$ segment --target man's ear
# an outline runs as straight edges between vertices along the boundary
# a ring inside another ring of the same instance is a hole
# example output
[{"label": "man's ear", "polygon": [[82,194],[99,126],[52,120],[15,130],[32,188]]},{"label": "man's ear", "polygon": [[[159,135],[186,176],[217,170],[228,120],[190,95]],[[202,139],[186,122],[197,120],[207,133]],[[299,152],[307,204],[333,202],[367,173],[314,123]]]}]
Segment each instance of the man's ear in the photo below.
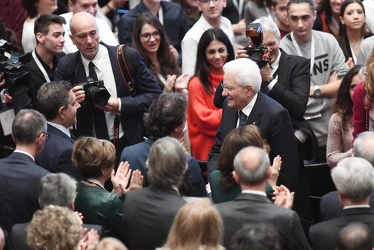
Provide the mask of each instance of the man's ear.
[{"label": "man's ear", "polygon": [[72,34],[69,34],[69,36],[73,44],[76,45],[74,41],[73,36]]},{"label": "man's ear", "polygon": [[38,32],[35,36],[37,41],[39,42],[37,43],[44,43],[44,35],[42,33]]},{"label": "man's ear", "polygon": [[240,186],[240,179],[238,175],[235,170],[232,172],[232,174],[234,179]]},{"label": "man's ear", "polygon": [[71,0],[68,1],[68,6],[71,12],[72,11],[73,13],[74,5]]},{"label": "man's ear", "polygon": [[225,8],[227,4],[227,0],[222,0],[222,4],[223,8]]}]

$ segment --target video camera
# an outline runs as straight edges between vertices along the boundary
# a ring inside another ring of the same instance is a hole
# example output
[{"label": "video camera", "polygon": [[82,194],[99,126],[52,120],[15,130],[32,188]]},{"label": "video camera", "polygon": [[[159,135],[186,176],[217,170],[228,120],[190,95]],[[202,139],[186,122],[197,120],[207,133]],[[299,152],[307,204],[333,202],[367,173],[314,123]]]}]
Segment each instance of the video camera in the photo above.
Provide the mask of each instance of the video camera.
[{"label": "video camera", "polygon": [[10,55],[10,58],[7,57],[5,53],[12,51],[14,46],[10,43],[3,39],[0,39],[0,81],[5,80],[5,84],[2,88],[7,88],[10,95],[15,97],[17,94],[15,90],[15,86],[23,84],[28,84],[30,79],[30,75],[28,71],[25,67],[24,64],[30,61],[30,54],[20,56]]},{"label": "video camera", "polygon": [[254,46],[246,48],[246,53],[248,54],[249,58],[256,62],[259,67],[261,68],[265,66],[271,59],[271,57],[273,53],[267,46],[263,44],[263,36],[262,25],[259,23],[252,23],[250,24],[249,24],[246,30],[246,36],[250,38],[253,43]]},{"label": "video camera", "polygon": [[111,96],[107,90],[104,85],[104,82],[101,80],[95,81],[92,77],[88,76],[86,82],[79,83],[74,86],[82,86],[85,92],[87,99],[95,103],[100,106],[106,106],[108,102],[108,101]]}]

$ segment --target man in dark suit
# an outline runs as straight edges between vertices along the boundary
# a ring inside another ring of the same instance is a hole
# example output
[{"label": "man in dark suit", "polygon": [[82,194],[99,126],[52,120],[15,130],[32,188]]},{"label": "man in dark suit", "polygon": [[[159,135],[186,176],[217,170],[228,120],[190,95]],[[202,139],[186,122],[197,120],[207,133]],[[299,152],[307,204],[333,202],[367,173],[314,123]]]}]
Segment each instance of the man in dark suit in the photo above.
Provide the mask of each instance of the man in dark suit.
[{"label": "man in dark suit", "polygon": [[12,126],[12,133],[16,146],[15,151],[8,157],[0,160],[0,225],[4,230],[9,231],[14,224],[27,222],[31,220],[34,212],[39,209],[38,196],[38,188],[40,180],[43,176],[49,173],[48,171],[35,164],[34,159],[42,150],[48,136],[47,131],[47,124],[44,116],[37,111],[33,110],[21,110],[15,117]]},{"label": "man in dark suit", "polygon": [[124,204],[124,220],[126,239],[126,244],[129,250],[135,250],[139,249],[146,250],[153,250],[158,247],[161,247],[165,242],[175,216],[179,209],[186,203],[179,194],[178,189],[184,174],[187,168],[187,161],[183,150],[180,144],[175,138],[165,137],[154,142],[151,148],[147,162],[148,172],[148,178],[151,186],[129,192],[126,196]]},{"label": "man in dark suit", "polygon": [[73,166],[71,158],[72,151],[75,140],[71,136],[69,128],[75,124],[77,110],[81,105],[76,101],[76,97],[71,89],[71,84],[66,81],[53,81],[42,85],[38,92],[39,111],[46,117],[48,125],[47,131],[49,135],[48,141],[46,141],[44,149],[36,158],[36,163],[40,166],[48,170],[53,173],[63,172],[68,174],[81,181],[81,177]]},{"label": "man in dark suit", "polygon": [[265,191],[266,181],[271,174],[269,157],[263,149],[255,147],[246,147],[237,154],[234,160],[234,167],[233,176],[236,182],[240,185],[242,192],[234,201],[218,204],[216,206],[221,215],[224,225],[224,246],[230,250],[230,241],[236,232],[241,229],[244,225],[248,224],[269,223],[278,231],[281,244],[281,249],[294,249],[296,250],[309,249],[307,240],[302,230],[298,215],[293,211],[289,209],[281,207],[271,203],[266,196]]},{"label": "man in dark suit", "polygon": [[[374,147],[374,132],[370,131],[361,133],[354,142],[353,147],[353,155],[356,157],[360,157],[369,161],[374,168],[374,155],[372,151]],[[321,220],[328,220],[339,217],[343,213],[343,209],[339,201],[337,190],[332,192],[330,192],[322,197],[320,205],[321,216]],[[374,210],[374,191],[370,196],[369,203],[370,207]]]},{"label": "man in dark suit", "polygon": [[[134,144],[142,141],[144,132],[142,119],[143,113],[147,112],[149,107],[152,102],[161,92],[160,88],[147,68],[138,52],[130,47],[125,50],[125,56],[129,71],[134,80],[135,91],[131,91],[129,84],[125,82],[117,59],[116,47],[106,45],[99,43],[100,38],[95,19],[92,15],[86,12],[79,12],[72,17],[70,24],[72,33],[70,37],[78,49],[78,52],[67,55],[60,59],[56,72],[55,79],[60,79],[69,80],[74,85],[88,81],[86,76],[90,76],[94,81],[103,80],[105,87],[108,91],[110,96],[106,104],[106,98],[104,98],[105,103],[99,104],[96,98],[94,103],[89,91],[85,92],[82,86],[76,86],[72,89],[82,107],[78,110],[77,117],[77,129],[79,135],[94,136],[100,139],[109,139],[115,143],[118,157],[125,146]],[[124,72],[128,69],[123,69]]]},{"label": "man in dark suit", "polygon": [[341,160],[331,171],[332,179],[337,189],[340,204],[344,209],[340,217],[315,224],[310,229],[310,238],[313,249],[321,249],[325,250],[336,249],[336,243],[339,233],[343,227],[353,222],[360,222],[366,224],[373,233],[374,231],[374,212],[369,205],[369,199],[374,187],[373,181],[374,175],[374,170],[372,165],[365,159],[357,157],[351,157]]},{"label": "man in dark suit", "polygon": [[[39,202],[41,209],[43,209],[48,206],[51,205],[66,207],[73,211],[74,211],[74,202],[76,195],[76,180],[63,173],[53,174],[46,174],[40,181],[39,189]],[[29,226],[30,222],[26,222],[28,223],[16,224],[12,227],[10,237],[10,249],[18,250],[20,249],[25,250],[30,249],[27,243],[27,230]],[[103,232],[102,226],[96,225],[87,224],[83,224],[83,228],[92,229],[92,228],[98,231],[98,233],[102,238]]]},{"label": "man in dark suit", "polygon": [[[121,155],[120,161],[127,162],[129,163],[132,170],[139,169],[144,177],[146,174],[146,162],[148,158],[151,146],[157,139],[169,136],[176,139],[180,138],[185,128],[187,116],[186,117],[187,100],[183,94],[171,93],[163,93],[153,102],[145,119],[147,140],[125,148]],[[184,181],[180,191],[184,196],[207,197],[205,185],[200,167],[196,159],[185,153],[188,162],[187,179],[189,181]]]},{"label": "man in dark suit", "polygon": [[282,184],[294,192],[299,178],[299,166],[296,142],[289,113],[278,103],[264,94],[260,93],[261,81],[260,70],[254,61],[245,58],[241,58],[227,63],[223,67],[225,73],[223,81],[223,90],[222,95],[227,98],[224,103],[222,117],[220,126],[216,135],[216,141],[209,155],[209,173],[217,168],[217,161],[222,143],[229,132],[237,127],[249,124],[253,124],[258,126],[262,136],[269,144],[271,149],[270,154],[271,159],[278,155],[282,156],[282,166],[277,184]]}]

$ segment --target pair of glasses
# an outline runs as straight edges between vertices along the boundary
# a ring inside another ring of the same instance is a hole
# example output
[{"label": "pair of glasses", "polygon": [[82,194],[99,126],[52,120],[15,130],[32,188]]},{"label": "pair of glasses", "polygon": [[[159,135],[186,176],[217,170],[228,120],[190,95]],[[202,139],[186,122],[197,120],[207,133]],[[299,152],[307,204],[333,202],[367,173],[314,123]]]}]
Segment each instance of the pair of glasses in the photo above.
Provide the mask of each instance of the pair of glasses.
[{"label": "pair of glasses", "polygon": [[213,2],[215,4],[219,3],[221,0],[199,0],[199,2],[205,4],[210,4],[208,3]]},{"label": "pair of glasses", "polygon": [[145,33],[140,35],[145,41],[149,41],[151,38],[152,36],[155,39],[159,39],[160,37],[160,33],[157,31],[156,31],[152,33]]},{"label": "pair of glasses", "polygon": [[96,39],[98,37],[98,33],[97,30],[93,30],[95,31],[92,31],[88,33],[83,33],[76,35],[76,38],[80,41],[82,42],[87,40],[88,36],[89,37],[92,39]]},{"label": "pair of glasses", "polygon": [[50,135],[46,132],[43,132],[39,135],[43,135],[45,137],[45,141],[47,141],[49,139]]},{"label": "pair of glasses", "polygon": [[227,90],[229,92],[233,91],[234,89],[235,91],[235,87],[222,84],[224,83],[222,82],[220,83],[222,88],[224,89],[222,90]]}]

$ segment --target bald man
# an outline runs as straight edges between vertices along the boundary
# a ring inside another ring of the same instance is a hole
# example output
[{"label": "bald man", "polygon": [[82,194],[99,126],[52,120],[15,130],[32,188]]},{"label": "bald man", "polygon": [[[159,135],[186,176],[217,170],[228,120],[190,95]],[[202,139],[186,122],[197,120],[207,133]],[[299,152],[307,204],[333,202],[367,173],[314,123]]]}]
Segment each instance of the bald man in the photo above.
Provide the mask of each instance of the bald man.
[{"label": "bald man", "polygon": [[[75,86],[72,90],[81,106],[77,114],[77,135],[93,136],[100,139],[107,139],[112,141],[116,147],[118,157],[124,147],[138,143],[142,141],[144,133],[142,116],[148,110],[151,103],[162,91],[146,66],[138,51],[132,48],[125,49],[125,56],[129,70],[134,82],[135,90],[135,94],[130,92],[128,86],[123,77],[116,56],[116,47],[100,43],[100,31],[97,26],[95,17],[86,12],[79,12],[73,16],[70,22],[70,27],[71,33],[70,38],[79,51],[67,55],[60,59],[55,78],[59,80],[68,80]],[[106,104],[99,103],[93,98],[89,96],[82,86],[76,86],[77,84],[87,82],[88,76],[95,80],[102,80],[106,89],[110,95]]]}]

